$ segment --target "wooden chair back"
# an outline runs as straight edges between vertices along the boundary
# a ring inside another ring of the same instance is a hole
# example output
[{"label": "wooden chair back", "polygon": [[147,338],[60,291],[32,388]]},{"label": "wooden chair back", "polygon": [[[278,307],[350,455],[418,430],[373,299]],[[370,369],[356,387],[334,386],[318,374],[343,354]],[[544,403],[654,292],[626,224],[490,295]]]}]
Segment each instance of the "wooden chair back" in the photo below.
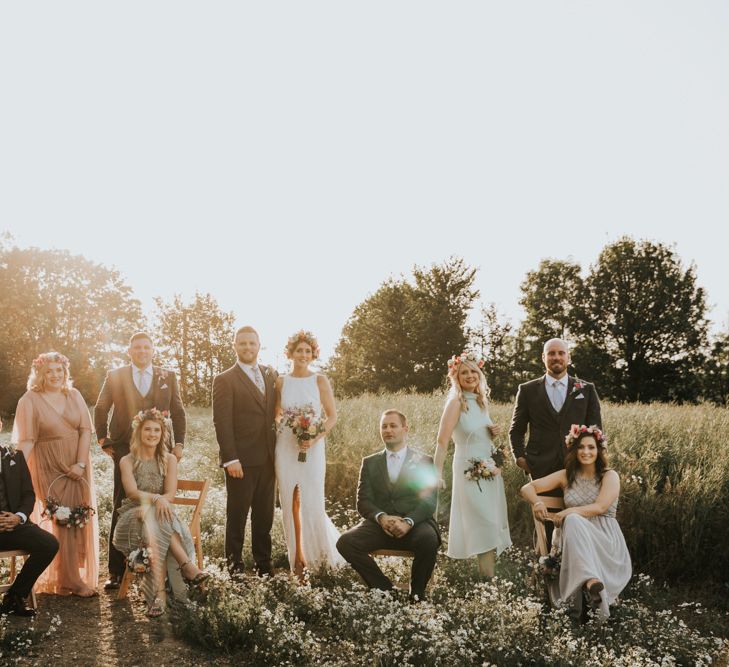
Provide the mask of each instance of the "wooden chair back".
[{"label": "wooden chair back", "polygon": [[[21,557],[25,560],[30,556],[30,553],[24,550],[17,549],[15,550],[6,550],[0,551],[0,559],[10,558],[10,575],[8,583],[4,584],[0,584],[0,593],[4,594],[12,585],[16,576],[16,558]],[[37,610],[37,601],[34,587],[31,591],[31,599],[33,608]]]},{"label": "wooden chair back", "polygon": [[[534,518],[535,536],[535,550],[538,556],[546,556],[549,552],[545,527],[544,523]],[[548,511],[554,512],[558,512],[564,509],[564,501],[562,497],[547,496],[541,495],[537,497],[539,501],[543,502]]]},{"label": "wooden chair back", "polygon": [[[201,526],[200,521],[202,508],[210,486],[210,480],[188,480],[178,479],[176,495],[173,500],[172,504],[194,507],[189,527],[195,549],[198,568],[203,568],[203,558],[201,540]],[[124,599],[127,595],[132,576],[132,572],[125,568],[117,599]]]}]

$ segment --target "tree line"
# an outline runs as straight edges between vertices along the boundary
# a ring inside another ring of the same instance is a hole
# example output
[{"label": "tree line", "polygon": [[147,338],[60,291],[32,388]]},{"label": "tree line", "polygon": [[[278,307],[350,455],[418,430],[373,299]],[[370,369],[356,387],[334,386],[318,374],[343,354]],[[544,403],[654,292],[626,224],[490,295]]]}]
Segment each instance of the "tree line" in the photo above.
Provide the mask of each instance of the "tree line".
[{"label": "tree line", "polygon": [[[519,383],[543,372],[540,360],[542,342],[552,337],[566,338],[573,346],[573,372],[596,383],[602,396],[617,401],[711,401],[726,404],[729,397],[729,331],[709,337],[705,291],[697,285],[695,265],[685,267],[671,246],[625,237],[605,247],[587,272],[575,261],[546,259],[526,275],[519,289],[526,316],[517,326],[501,315],[493,304],[480,304],[475,282],[477,271],[456,256],[429,267],[414,266],[411,276],[388,279],[352,311],[326,368],[339,397],[371,392],[432,392],[444,388],[445,359],[469,346],[482,352],[493,399],[510,401]],[[108,369],[125,362],[128,337],[139,328],[149,330],[157,341],[158,362],[178,371],[185,404],[209,405],[212,377],[235,361],[231,343],[235,328],[235,314],[223,311],[211,294],[197,293],[188,303],[176,295],[168,302],[155,298],[155,311],[147,316],[120,272],[66,251],[15,247],[7,237],[0,242],[0,414],[11,414],[24,388],[32,359],[41,351],[58,350],[70,357],[75,384],[87,399],[94,398]],[[468,324],[476,308],[477,324]]]}]

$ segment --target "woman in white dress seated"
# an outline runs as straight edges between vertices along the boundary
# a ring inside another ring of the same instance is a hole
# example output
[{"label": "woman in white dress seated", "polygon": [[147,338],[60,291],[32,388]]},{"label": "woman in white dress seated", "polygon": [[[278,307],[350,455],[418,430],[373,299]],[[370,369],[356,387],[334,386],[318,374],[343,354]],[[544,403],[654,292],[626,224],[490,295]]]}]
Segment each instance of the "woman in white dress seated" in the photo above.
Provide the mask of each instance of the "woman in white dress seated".
[{"label": "woman in white dress seated", "polygon": [[[488,388],[482,369],[483,359],[472,351],[450,358],[448,364],[451,387],[440,423],[434,462],[443,487],[442,472],[451,436],[456,444],[453,462],[453,477],[447,555],[458,560],[476,556],[480,576],[488,580],[494,576],[496,556],[511,545],[503,477],[493,458],[497,450],[491,439],[500,433],[500,428],[491,421],[487,406]],[[472,479],[473,475],[466,476],[466,471],[472,468],[474,460],[492,473],[489,478]]]},{"label": "woman in white dress seated", "polygon": [[[302,330],[290,337],[285,348],[286,355],[292,362],[292,369],[289,374],[278,377],[276,381],[276,412],[279,429],[275,451],[275,468],[282,513],[284,532],[291,571],[302,581],[305,569],[313,570],[322,566],[341,567],[346,563],[335,547],[340,534],[325,511],[325,474],[326,470],[325,437],[337,422],[333,392],[328,378],[311,370],[308,366],[319,356],[319,345],[311,332]],[[289,417],[308,410],[311,416],[311,427],[306,439],[299,439],[286,423]]]},{"label": "woman in white dress seated", "polygon": [[[552,555],[562,552],[558,578],[550,583],[550,596],[555,605],[568,604],[576,615],[582,615],[583,596],[601,619],[609,617],[609,608],[629,581],[632,573],[631,559],[622,532],[616,519],[620,482],[617,472],[608,467],[605,437],[597,427],[573,425],[566,439],[568,452],[565,458],[565,469],[522,486],[521,493],[532,505],[533,514],[539,521],[552,520],[556,527],[553,537]],[[538,500],[538,494],[560,487],[564,492],[565,510],[555,514],[548,514],[544,504]]]}]

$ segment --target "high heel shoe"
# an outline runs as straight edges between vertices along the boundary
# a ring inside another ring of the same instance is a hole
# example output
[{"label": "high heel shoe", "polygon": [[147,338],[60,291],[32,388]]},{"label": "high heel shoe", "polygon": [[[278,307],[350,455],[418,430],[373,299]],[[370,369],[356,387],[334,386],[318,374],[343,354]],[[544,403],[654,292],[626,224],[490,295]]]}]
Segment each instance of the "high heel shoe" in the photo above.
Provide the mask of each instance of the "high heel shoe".
[{"label": "high heel shoe", "polygon": [[187,561],[178,567],[183,579],[188,585],[198,586],[209,578],[210,574],[204,571],[200,571],[195,577],[189,578],[184,575],[183,568],[191,563]]}]

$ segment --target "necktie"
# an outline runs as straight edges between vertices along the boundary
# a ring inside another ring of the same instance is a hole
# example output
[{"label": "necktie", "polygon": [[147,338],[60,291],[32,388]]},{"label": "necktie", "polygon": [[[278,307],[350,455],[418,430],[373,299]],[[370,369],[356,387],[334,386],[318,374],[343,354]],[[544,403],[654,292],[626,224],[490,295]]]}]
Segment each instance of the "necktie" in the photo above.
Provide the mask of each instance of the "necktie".
[{"label": "necktie", "polygon": [[139,391],[142,396],[146,396],[148,391],[146,374],[143,370],[139,370],[138,383],[138,387]]},{"label": "necktie", "polygon": [[265,392],[265,385],[259,368],[257,365],[253,367],[253,371],[254,381],[256,385],[262,394],[266,393]]},{"label": "necktie", "polygon": [[395,483],[398,477],[397,470],[397,464],[398,458],[395,453],[390,453],[388,456],[388,473],[391,483]]},{"label": "necktie", "polygon": [[552,400],[553,406],[558,413],[560,411],[564,403],[561,390],[561,385],[557,380],[552,383]]}]

